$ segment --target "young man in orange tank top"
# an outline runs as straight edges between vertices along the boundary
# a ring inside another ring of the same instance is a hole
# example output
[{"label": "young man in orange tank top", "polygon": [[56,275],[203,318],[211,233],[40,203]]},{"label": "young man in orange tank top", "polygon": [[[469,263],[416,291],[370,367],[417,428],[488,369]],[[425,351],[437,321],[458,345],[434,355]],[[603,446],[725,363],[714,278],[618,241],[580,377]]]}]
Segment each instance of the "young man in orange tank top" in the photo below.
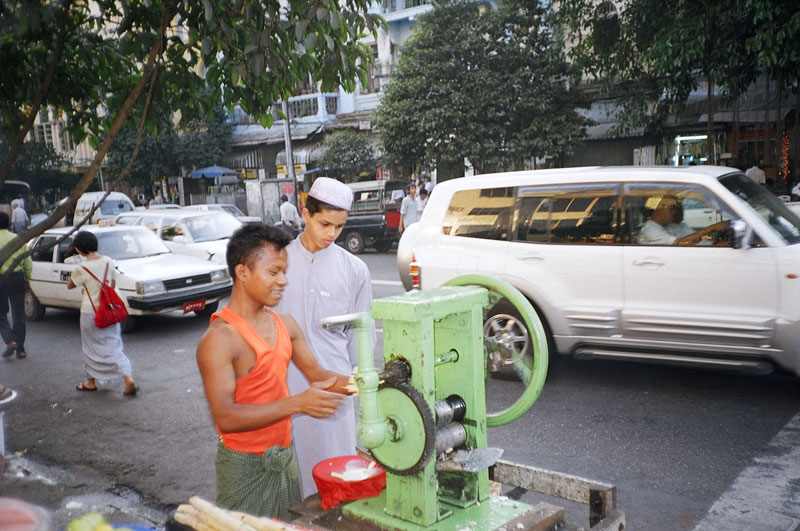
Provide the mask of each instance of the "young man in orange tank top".
[{"label": "young man in orange tank top", "polygon": [[[235,232],[230,241],[226,257],[234,285],[228,305],[212,317],[211,324],[197,346],[197,361],[212,416],[221,438],[215,463],[217,479],[217,505],[257,515],[288,519],[288,508],[302,500],[299,478],[291,437],[291,415],[303,414],[318,418],[327,418],[335,414],[351,377],[323,369],[312,354],[297,323],[288,315],[275,313],[267,308],[279,303],[286,281],[287,254],[285,248],[290,239],[281,229],[261,224],[247,224]],[[293,362],[311,382],[310,387],[299,394],[289,395],[286,378],[289,361]]]}]

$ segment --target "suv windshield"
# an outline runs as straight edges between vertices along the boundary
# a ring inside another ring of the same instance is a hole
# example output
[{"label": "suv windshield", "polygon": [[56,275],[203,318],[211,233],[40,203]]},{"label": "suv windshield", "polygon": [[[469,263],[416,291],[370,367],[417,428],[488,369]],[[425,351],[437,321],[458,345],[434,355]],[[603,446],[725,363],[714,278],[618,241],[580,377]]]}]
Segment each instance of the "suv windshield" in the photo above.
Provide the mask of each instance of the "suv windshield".
[{"label": "suv windshield", "polygon": [[770,192],[741,173],[733,173],[719,178],[720,183],[752,207],[765,222],[789,244],[800,243],[800,218],[795,214],[778,198]]},{"label": "suv windshield", "polygon": [[200,216],[195,216],[184,218],[183,221],[194,242],[203,242],[230,238],[234,231],[241,226],[241,222],[232,216],[226,213],[219,213]]},{"label": "suv windshield", "polygon": [[128,231],[118,231],[102,233],[96,233],[98,241],[98,252],[115,260],[137,258],[171,252],[161,240],[151,232],[143,230],[132,230]]}]

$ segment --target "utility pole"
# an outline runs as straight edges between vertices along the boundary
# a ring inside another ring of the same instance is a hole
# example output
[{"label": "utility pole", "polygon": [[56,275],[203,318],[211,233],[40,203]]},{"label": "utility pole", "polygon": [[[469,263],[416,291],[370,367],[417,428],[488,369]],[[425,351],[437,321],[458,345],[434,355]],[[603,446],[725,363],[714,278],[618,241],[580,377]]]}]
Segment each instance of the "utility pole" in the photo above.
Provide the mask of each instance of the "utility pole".
[{"label": "utility pole", "polygon": [[282,101],[282,111],[285,117],[284,122],[285,149],[286,155],[287,172],[290,179],[293,184],[295,200],[295,206],[299,209],[299,202],[298,185],[295,173],[293,159],[290,124],[290,118],[288,101],[285,97]]}]

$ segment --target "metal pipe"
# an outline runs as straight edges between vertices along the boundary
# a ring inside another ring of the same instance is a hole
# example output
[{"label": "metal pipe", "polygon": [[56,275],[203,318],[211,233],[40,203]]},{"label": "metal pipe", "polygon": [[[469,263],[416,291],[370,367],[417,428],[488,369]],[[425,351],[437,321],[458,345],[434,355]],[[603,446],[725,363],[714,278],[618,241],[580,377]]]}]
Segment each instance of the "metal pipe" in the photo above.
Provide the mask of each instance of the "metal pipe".
[{"label": "metal pipe", "polygon": [[374,364],[371,340],[374,323],[367,311],[362,313],[349,314],[327,318],[321,321],[323,328],[329,328],[341,326],[354,326],[357,331],[359,358],[359,368],[355,379],[359,388],[360,400],[360,417],[358,439],[360,444],[369,449],[381,446],[386,439],[387,427],[381,412],[377,395],[379,383],[379,376]]}]

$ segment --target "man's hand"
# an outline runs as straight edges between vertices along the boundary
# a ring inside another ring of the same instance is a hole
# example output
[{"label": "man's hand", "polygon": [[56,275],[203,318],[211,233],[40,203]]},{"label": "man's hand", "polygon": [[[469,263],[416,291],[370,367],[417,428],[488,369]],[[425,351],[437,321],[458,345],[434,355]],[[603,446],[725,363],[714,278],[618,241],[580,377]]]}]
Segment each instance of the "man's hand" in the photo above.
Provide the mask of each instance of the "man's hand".
[{"label": "man's hand", "polygon": [[335,376],[321,381],[313,382],[308,389],[296,396],[301,400],[301,408],[302,412],[316,418],[327,418],[333,415],[340,405],[343,398],[342,395],[331,390],[336,386],[338,380]]}]

